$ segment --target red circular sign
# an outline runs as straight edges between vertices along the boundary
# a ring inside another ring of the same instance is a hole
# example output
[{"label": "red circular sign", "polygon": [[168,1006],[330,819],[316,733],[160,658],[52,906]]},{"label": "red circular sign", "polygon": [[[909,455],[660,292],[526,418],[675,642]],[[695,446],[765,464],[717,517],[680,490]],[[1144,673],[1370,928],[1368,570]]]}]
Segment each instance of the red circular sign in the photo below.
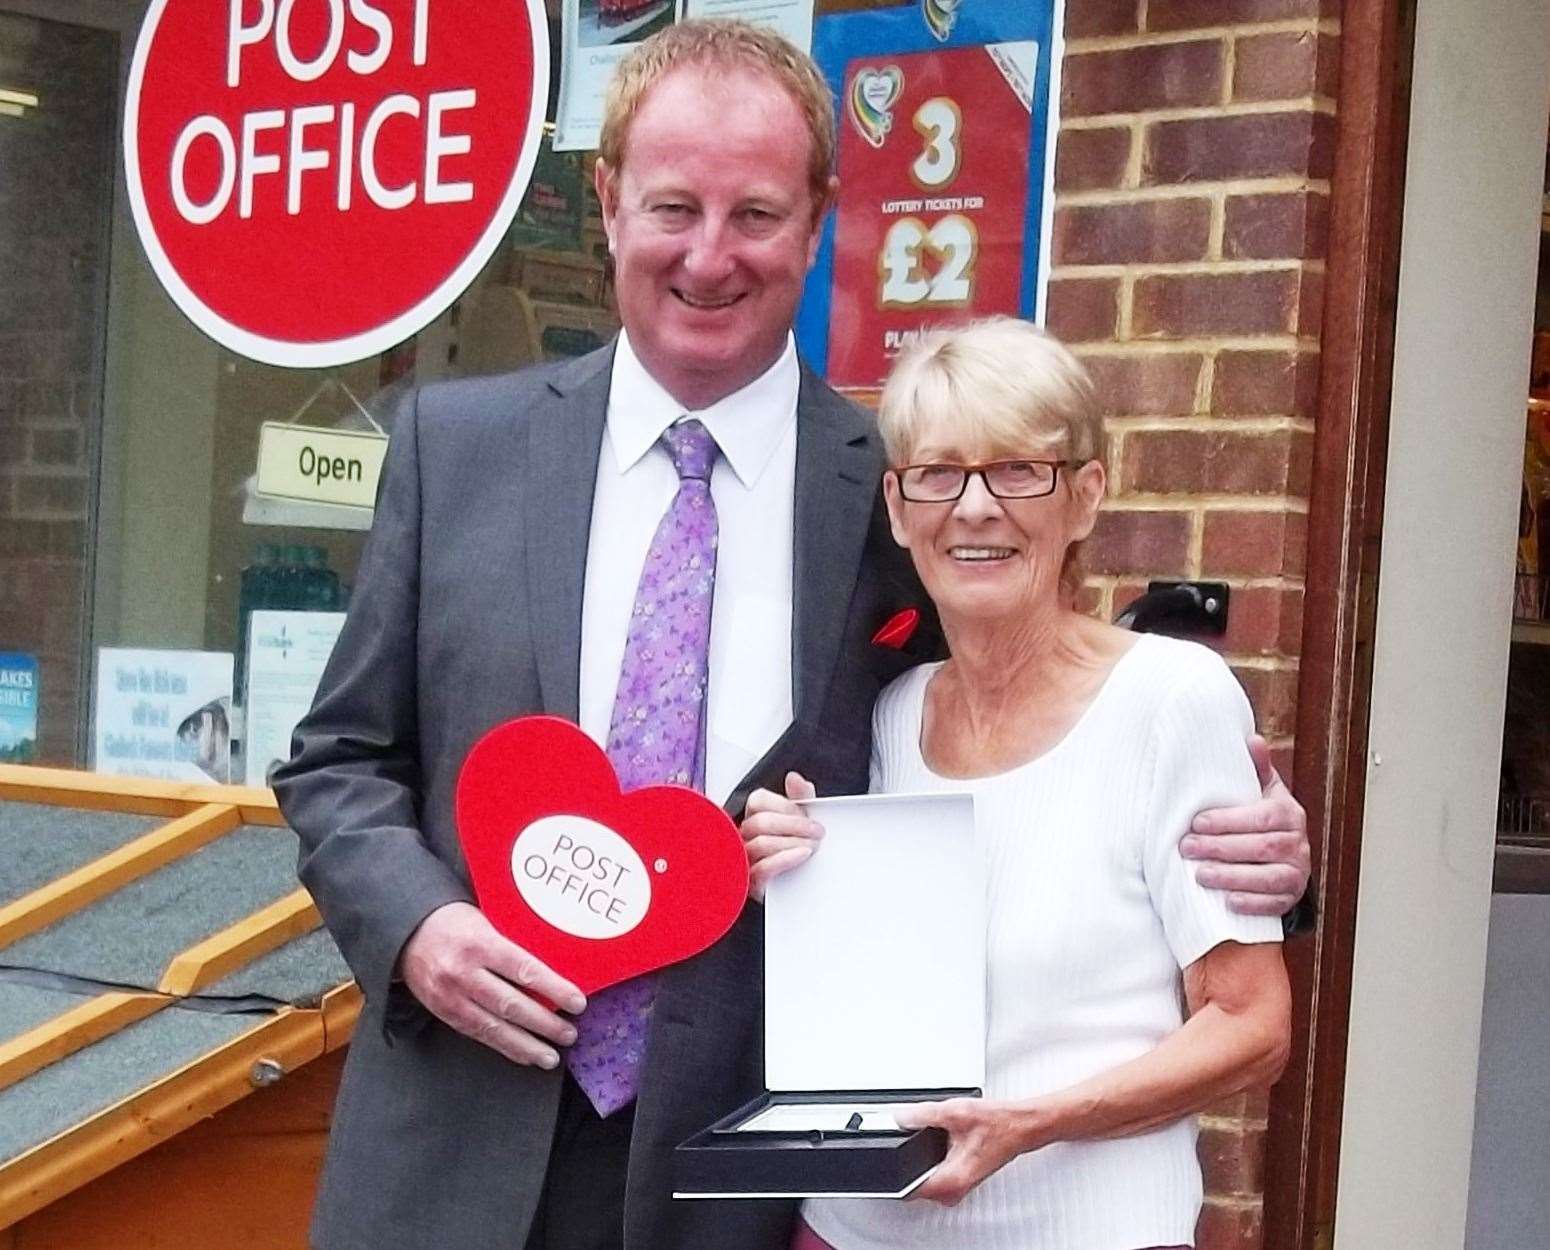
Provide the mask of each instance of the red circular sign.
[{"label": "red circular sign", "polygon": [[202,330],[227,347],[265,363],[323,368],[377,354],[423,328],[461,295],[497,247],[517,210],[536,156],[547,96],[547,28],[541,0],[152,0],[139,37],[128,85],[125,132],[127,182],[135,221],[153,267],[176,303]]}]

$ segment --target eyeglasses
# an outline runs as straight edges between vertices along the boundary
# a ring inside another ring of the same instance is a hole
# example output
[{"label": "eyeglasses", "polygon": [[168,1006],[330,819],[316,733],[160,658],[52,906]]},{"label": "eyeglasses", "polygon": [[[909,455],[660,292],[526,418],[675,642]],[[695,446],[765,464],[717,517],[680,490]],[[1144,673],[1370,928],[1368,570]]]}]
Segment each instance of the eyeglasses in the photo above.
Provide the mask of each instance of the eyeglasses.
[{"label": "eyeglasses", "polygon": [[897,479],[902,497],[911,502],[952,502],[962,497],[971,476],[979,475],[990,495],[1003,499],[1023,499],[1047,496],[1054,491],[1059,469],[1080,467],[1083,461],[1016,459],[973,464],[932,463],[897,466],[891,470]]}]

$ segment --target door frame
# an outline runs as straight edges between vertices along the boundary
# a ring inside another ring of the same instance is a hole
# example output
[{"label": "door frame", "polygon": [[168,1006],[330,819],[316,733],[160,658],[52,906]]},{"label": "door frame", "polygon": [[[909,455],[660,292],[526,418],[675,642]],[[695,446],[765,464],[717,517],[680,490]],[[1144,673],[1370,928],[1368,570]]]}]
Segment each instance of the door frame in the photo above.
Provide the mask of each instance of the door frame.
[{"label": "door frame", "polygon": [[1294,990],[1293,1051],[1285,1073],[1272,1092],[1267,1126],[1264,1250],[1324,1250],[1331,1242],[1338,1161],[1367,742],[1368,708],[1390,406],[1416,0],[1347,0],[1342,13],[1337,120],[1310,504],[1294,766],[1295,789],[1308,814],[1320,908],[1313,934],[1287,942],[1285,950]]},{"label": "door frame", "polygon": [[[1510,610],[1511,534],[1528,358],[1527,280],[1538,245],[1538,178],[1548,100],[1545,1],[1485,0],[1481,6],[1418,6],[1415,0],[1348,0],[1342,15],[1340,92],[1295,770],[1314,834],[1323,910],[1315,935],[1287,948],[1297,992],[1296,1054],[1271,1102],[1264,1221],[1269,1250],[1369,1244],[1458,1247],[1463,1239],[1490,874],[1492,824]],[[1451,590],[1434,613],[1422,592],[1439,583]],[[1502,536],[1501,565],[1478,556]],[[1463,475],[1469,489],[1455,492],[1442,467]],[[1455,289],[1439,290],[1437,272],[1446,269]]]}]

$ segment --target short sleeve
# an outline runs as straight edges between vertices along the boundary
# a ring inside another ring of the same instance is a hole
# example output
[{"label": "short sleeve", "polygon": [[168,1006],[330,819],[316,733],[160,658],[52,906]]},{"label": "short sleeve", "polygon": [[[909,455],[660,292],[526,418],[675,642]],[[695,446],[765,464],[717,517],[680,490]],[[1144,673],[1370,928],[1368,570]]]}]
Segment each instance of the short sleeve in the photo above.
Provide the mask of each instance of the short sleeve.
[{"label": "short sleeve", "polygon": [[1198,865],[1181,857],[1177,846],[1197,813],[1208,808],[1240,805],[1258,799],[1261,792],[1246,742],[1254,727],[1250,704],[1228,666],[1214,653],[1195,644],[1173,644],[1181,648],[1176,662],[1169,662],[1170,688],[1160,701],[1153,725],[1153,767],[1144,835],[1143,870],[1150,896],[1163,924],[1167,940],[1180,968],[1187,967],[1224,940],[1250,944],[1282,940],[1280,918],[1241,915],[1228,909],[1226,893],[1200,885],[1195,876]]}]

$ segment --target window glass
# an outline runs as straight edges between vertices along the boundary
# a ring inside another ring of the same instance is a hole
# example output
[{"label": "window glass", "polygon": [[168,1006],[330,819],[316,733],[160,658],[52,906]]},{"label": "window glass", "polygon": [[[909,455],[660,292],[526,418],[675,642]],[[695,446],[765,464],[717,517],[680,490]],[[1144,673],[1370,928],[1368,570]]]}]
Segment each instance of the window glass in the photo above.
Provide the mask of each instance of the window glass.
[{"label": "window glass", "polygon": [[[381,356],[327,371],[277,369],[228,353],[194,328],[161,290],[129,221],[116,149],[124,62],[136,34],[5,13],[0,0],[0,88],[37,95],[38,105],[0,114],[0,520],[0,757],[118,772],[233,781],[258,780],[289,734],[276,723],[309,698],[318,644],[349,600],[370,510],[260,494],[257,479],[261,431],[273,422],[359,433],[390,432],[393,400],[410,385],[583,354],[605,343],[617,327],[589,155],[543,150],[517,220],[493,258],[456,304],[422,332]],[[2,718],[29,674],[36,688],[36,745],[19,746],[23,712]],[[330,280],[370,283],[365,272],[333,275]]]},{"label": "window glass", "polygon": [[[285,752],[288,718],[304,705],[356,576],[370,510],[276,497],[260,491],[257,476],[264,427],[290,425],[365,435],[390,432],[393,401],[408,386],[583,354],[606,342],[618,327],[604,235],[591,177],[593,154],[554,153],[546,140],[518,218],[492,259],[455,305],[422,332],[378,357],[327,371],[275,369],[229,353],[198,331],[173,305],[152,272],[130,219],[118,145],[124,84],[145,0],[107,6],[88,0],[0,0],[0,760],[207,780],[262,781],[266,764]],[[371,283],[370,271],[329,275],[330,281]]]}]

